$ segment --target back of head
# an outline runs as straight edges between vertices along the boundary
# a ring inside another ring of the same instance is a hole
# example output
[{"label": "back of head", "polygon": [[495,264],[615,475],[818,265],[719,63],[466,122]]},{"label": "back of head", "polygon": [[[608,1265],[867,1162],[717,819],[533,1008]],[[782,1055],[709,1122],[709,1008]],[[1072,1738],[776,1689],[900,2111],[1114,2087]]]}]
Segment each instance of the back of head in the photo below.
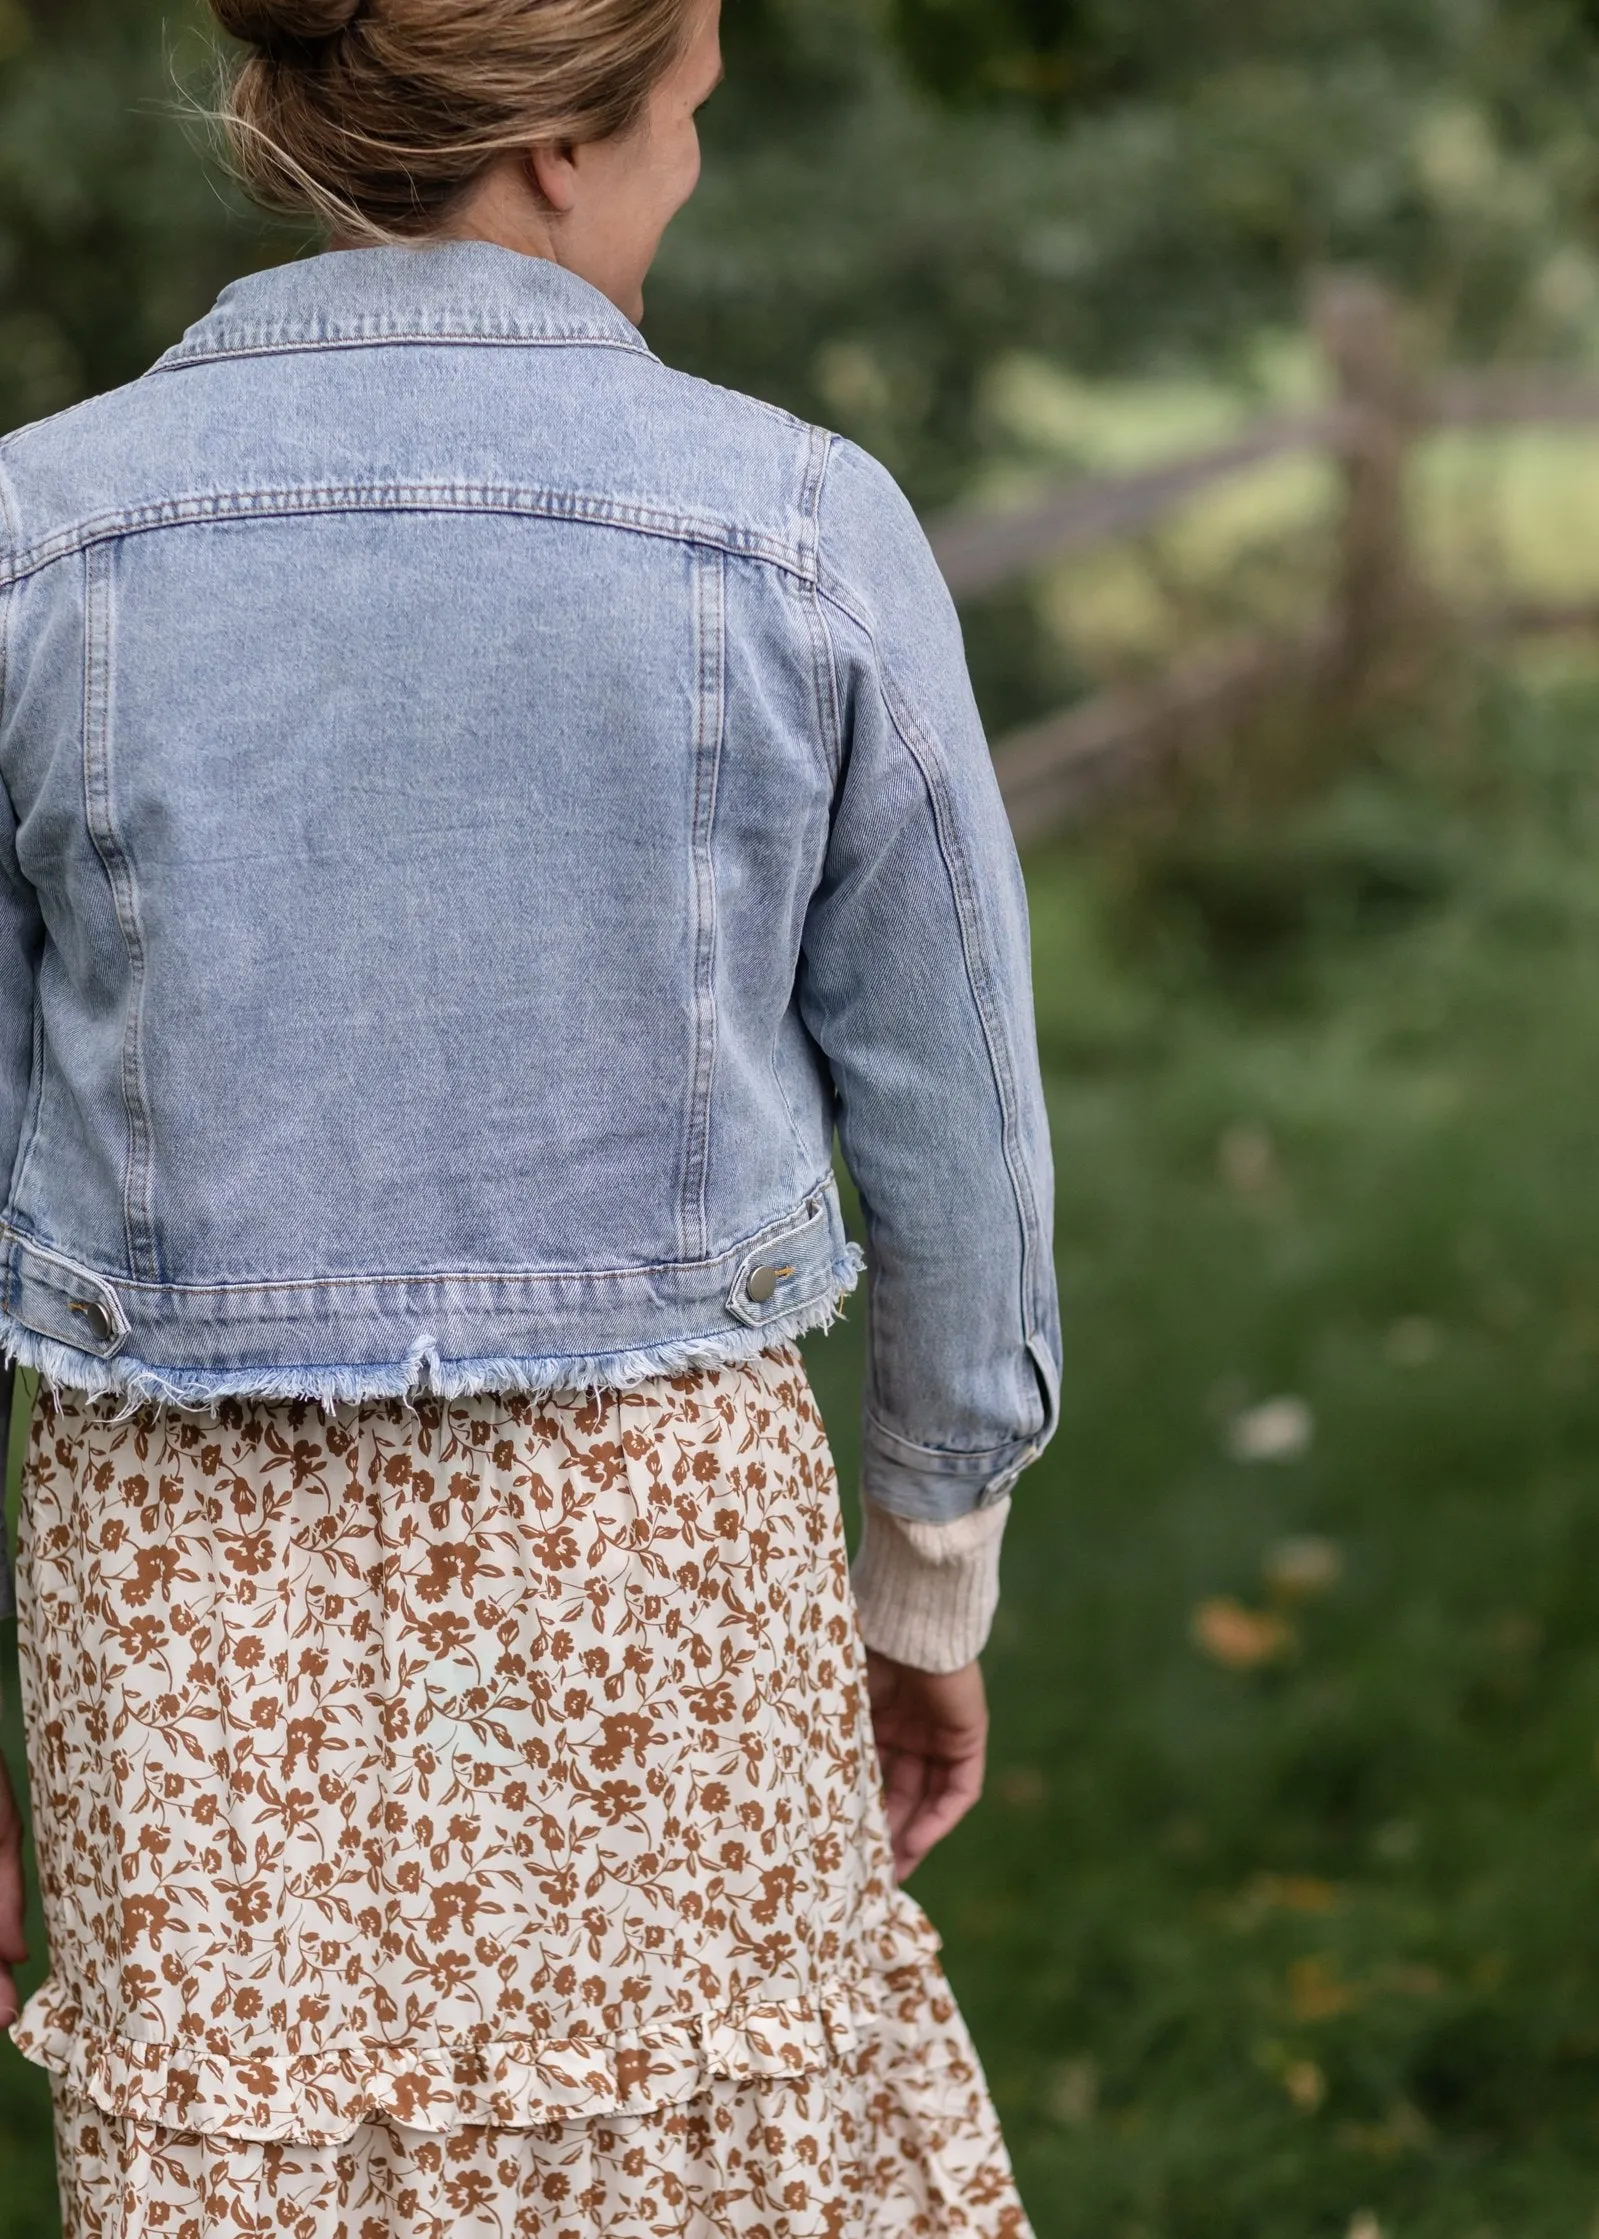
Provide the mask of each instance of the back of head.
[{"label": "back of head", "polygon": [[271,207],[314,216],[345,240],[378,243],[423,239],[447,224],[451,208],[497,159],[537,145],[583,144],[626,132],[643,116],[652,89],[681,52],[693,14],[693,0],[210,0],[217,21],[249,49],[232,79],[225,113],[236,167],[250,191]]}]

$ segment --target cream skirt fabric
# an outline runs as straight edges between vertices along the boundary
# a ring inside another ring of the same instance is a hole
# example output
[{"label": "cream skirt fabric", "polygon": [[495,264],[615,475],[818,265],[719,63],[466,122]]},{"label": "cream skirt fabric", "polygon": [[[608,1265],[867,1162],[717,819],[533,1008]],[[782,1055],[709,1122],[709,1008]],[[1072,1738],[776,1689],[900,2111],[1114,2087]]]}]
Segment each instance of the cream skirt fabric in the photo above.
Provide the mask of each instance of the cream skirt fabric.
[{"label": "cream skirt fabric", "polygon": [[822,1425],[793,1352],[633,1393],[339,1408],[234,1402],[209,1418],[46,1397],[35,1414],[24,1502],[21,1639],[38,1849],[54,1970],[14,2034],[54,2074],[67,2239],[289,2234],[304,2239],[878,2239],[1027,2233],[984,2082],[919,1909],[892,1884],[835,1488]]}]

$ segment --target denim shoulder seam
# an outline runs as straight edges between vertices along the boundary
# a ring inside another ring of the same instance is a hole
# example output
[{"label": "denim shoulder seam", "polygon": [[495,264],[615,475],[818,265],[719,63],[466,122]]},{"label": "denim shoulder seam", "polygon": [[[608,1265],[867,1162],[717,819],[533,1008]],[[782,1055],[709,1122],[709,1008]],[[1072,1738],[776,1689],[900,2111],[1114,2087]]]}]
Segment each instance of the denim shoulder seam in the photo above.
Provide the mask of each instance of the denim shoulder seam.
[{"label": "denim shoulder seam", "polygon": [[[121,393],[114,389],[98,396],[83,398],[54,412],[7,431],[0,438],[0,460],[28,439],[46,430],[54,430],[76,417],[87,413],[95,404],[104,402],[106,396]],[[134,383],[122,384],[123,388],[138,386]],[[137,377],[141,380],[148,378],[147,374]]]},{"label": "denim shoulder seam", "polygon": [[812,572],[804,579],[804,605],[812,642],[813,676],[826,771],[830,784],[836,787],[841,777],[843,761],[841,696],[838,685],[836,654],[821,606],[820,513],[828,472],[836,447],[836,438],[812,428],[802,508]]},{"label": "denim shoulder seam", "polygon": [[654,361],[668,381],[678,386],[692,389],[717,398],[729,400],[760,418],[774,423],[788,433],[808,438],[822,432],[812,424],[778,404],[667,364],[656,357]]},{"label": "denim shoulder seam", "polygon": [[17,584],[48,567],[110,540],[185,528],[339,514],[402,512],[480,514],[559,520],[720,549],[731,556],[763,561],[805,581],[807,557],[759,529],[581,493],[470,484],[371,484],[212,492],[153,502],[90,518],[20,551],[9,564],[0,560],[0,591]]},{"label": "denim shoulder seam", "polygon": [[969,863],[962,847],[942,766],[943,753],[916,717],[909,700],[900,692],[871,620],[857,611],[823,580],[819,580],[818,597],[838,610],[865,635],[874,656],[879,691],[892,727],[917,769],[928,796],[941,857],[955,905],[967,983],[982,1030],[1000,1111],[1004,1154],[1021,1232],[1022,1323],[1025,1337],[1033,1336],[1041,1222],[1018,1146],[1020,1116],[1014,1067],[985,960],[980,953],[981,918]]}]

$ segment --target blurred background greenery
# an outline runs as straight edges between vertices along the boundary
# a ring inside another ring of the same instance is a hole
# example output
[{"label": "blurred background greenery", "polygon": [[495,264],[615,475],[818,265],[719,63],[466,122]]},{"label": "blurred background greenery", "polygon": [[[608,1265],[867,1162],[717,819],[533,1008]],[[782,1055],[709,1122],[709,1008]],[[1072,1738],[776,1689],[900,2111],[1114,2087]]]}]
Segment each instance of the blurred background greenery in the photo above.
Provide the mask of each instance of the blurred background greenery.
[{"label": "blurred background greenery", "polygon": [[[1596,2239],[1599,2219],[1599,665],[1590,631],[1526,646],[1483,629],[1441,626],[1402,693],[1358,709],[1301,695],[1031,852],[1040,1025],[1059,1150],[1068,1379],[1061,1437],[1020,1493],[991,1676],[997,1720],[992,1800],[920,1877],[999,2094],[1040,2239]],[[1561,0],[728,0],[729,83],[708,112],[706,187],[671,238],[650,296],[650,337],[668,359],[837,425],[887,458],[925,508],[1023,501],[1042,479],[1150,465],[1324,389],[1304,310],[1320,274],[1360,265],[1403,296],[1417,362],[1599,366],[1599,6]],[[214,64],[198,13],[154,0],[0,0],[0,428],[136,374],[236,270],[300,252],[297,236],[251,214],[200,154]],[[1178,509],[1156,533],[1034,574],[965,613],[984,712],[997,733],[1246,622],[1282,627],[1319,610],[1336,516],[1336,470],[1310,460],[1268,467]],[[1410,490],[1416,548],[1453,608],[1521,596],[1599,602],[1599,437],[1546,429],[1440,436],[1416,448]],[[0,2239],[55,2229],[42,2079],[0,2063]],[[859,1381],[858,1318],[812,1353],[848,1481]]]}]

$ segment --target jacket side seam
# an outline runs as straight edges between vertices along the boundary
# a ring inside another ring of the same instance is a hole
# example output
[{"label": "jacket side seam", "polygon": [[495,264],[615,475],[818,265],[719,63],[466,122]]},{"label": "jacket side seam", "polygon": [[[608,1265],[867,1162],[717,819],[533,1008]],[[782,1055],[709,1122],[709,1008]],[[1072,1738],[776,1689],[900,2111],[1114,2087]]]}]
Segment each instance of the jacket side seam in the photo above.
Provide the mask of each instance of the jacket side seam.
[{"label": "jacket side seam", "polygon": [[85,596],[83,776],[87,827],[107,880],[128,966],[129,990],[121,1059],[121,1081],[127,1131],[123,1192],[123,1212],[129,1267],[139,1274],[160,1277],[151,1221],[152,1141],[143,1077],[142,1037],[147,961],[132,864],[115,819],[111,740],[112,578],[114,546],[97,545],[86,559]]},{"label": "jacket side seam", "polygon": [[[43,1021],[37,968],[33,974],[32,1009],[32,1048],[30,1094],[10,1174],[5,1178],[11,1199],[21,1199],[42,1126],[44,1055]],[[13,589],[0,589],[0,738],[4,733],[14,595]],[[0,533],[13,548],[20,542],[20,525],[7,475],[0,463]],[[9,797],[9,788],[0,772],[0,785]]]},{"label": "jacket side seam", "polygon": [[32,1044],[32,1076],[27,1114],[10,1182],[10,1201],[15,1207],[26,1203],[28,1179],[42,1131],[43,1116],[45,1053],[42,1006],[40,998],[37,973],[35,973]]},{"label": "jacket side seam", "polygon": [[1039,1212],[1019,1149],[1020,1115],[1015,1069],[980,935],[981,917],[973,874],[961,840],[935,747],[898,691],[886,663],[881,671],[884,702],[894,726],[924,773],[961,924],[963,955],[975,1006],[983,1028],[1000,1105],[1005,1160],[1017,1206],[1022,1251],[1020,1304],[1024,1340],[1036,1335],[1037,1264],[1041,1229]]},{"label": "jacket side seam", "polygon": [[18,554],[11,566],[0,565],[0,590],[12,587],[49,566],[109,541],[168,530],[262,520],[332,515],[398,513],[484,514],[555,520],[645,534],[767,562],[805,580],[806,560],[756,530],[578,494],[469,485],[372,485],[273,491],[234,491],[191,496],[95,517]]},{"label": "jacket side seam", "polygon": [[[874,1310],[875,1272],[872,1255],[874,1225],[870,1206],[862,1198],[862,1208],[866,1218],[867,1240],[867,1302],[865,1322],[865,1347],[867,1359],[867,1394],[871,1395],[881,1390],[880,1317]],[[843,776],[843,704],[839,681],[837,648],[827,621],[819,548],[816,591],[816,615],[826,643],[830,699],[838,714],[839,734],[839,784]],[[867,628],[865,632],[875,656],[877,652],[875,635]],[[822,496],[818,488],[818,506]]]},{"label": "jacket side seam", "polygon": [[899,693],[872,624],[823,584],[818,593],[863,632],[872,648],[883,705],[894,730],[919,773],[932,809],[935,833],[956,910],[967,982],[982,1031],[1000,1112],[1003,1152],[1018,1216],[1021,1246],[1021,1308],[1024,1340],[1036,1335],[1037,1265],[1041,1240],[1039,1212],[1019,1154],[1019,1110],[1014,1069],[980,937],[981,919],[973,880],[943,773],[941,753]]},{"label": "jacket side seam", "polygon": [[725,560],[722,555],[700,553],[694,570],[696,689],[691,853],[693,878],[694,1045],[679,1213],[681,1246],[686,1258],[703,1257],[708,1248],[710,1151],[718,1034],[716,987],[718,960],[717,887],[713,842],[725,724]]},{"label": "jacket side seam", "polygon": [[21,550],[21,529],[8,479],[0,463],[0,538],[3,542],[4,555],[0,555],[0,736],[4,733],[12,610],[12,585],[6,555],[15,555]]}]

